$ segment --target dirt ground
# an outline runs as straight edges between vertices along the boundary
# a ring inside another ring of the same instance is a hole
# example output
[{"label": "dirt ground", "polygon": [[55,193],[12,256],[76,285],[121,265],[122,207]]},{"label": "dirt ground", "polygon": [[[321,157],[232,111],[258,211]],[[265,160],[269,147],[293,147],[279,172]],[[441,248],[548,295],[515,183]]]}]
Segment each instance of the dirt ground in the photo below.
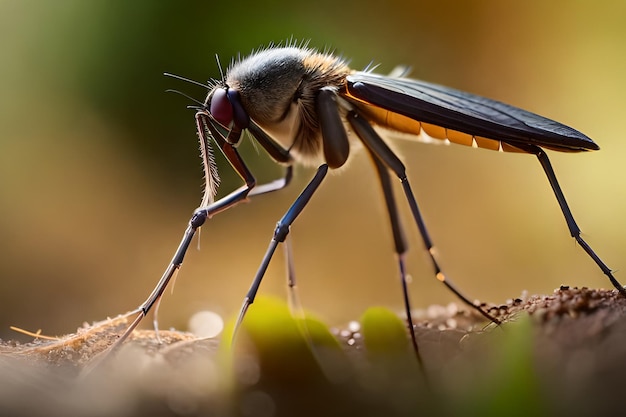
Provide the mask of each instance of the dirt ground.
[{"label": "dirt ground", "polygon": [[[4,340],[0,345],[0,415],[46,416],[232,415],[256,416],[293,415],[421,415],[498,415],[505,409],[509,415],[604,415],[621,409],[621,389],[626,369],[626,300],[615,291],[563,287],[548,295],[533,295],[509,300],[501,305],[483,305],[490,313],[504,323],[501,327],[487,323],[479,314],[456,305],[434,306],[415,312],[422,371],[410,349],[384,348],[387,335],[381,335],[383,350],[377,352],[363,337],[364,330],[353,324],[342,329],[329,329],[336,339],[313,349],[311,340],[281,339],[280,326],[262,332],[262,341],[238,349],[220,348],[218,339],[199,339],[187,332],[160,331],[160,344],[153,331],[136,331],[120,350],[106,356],[106,349],[118,338],[128,322],[124,316],[84,326],[75,333],[56,340],[37,339],[26,345]],[[334,357],[323,365],[319,357]]]}]

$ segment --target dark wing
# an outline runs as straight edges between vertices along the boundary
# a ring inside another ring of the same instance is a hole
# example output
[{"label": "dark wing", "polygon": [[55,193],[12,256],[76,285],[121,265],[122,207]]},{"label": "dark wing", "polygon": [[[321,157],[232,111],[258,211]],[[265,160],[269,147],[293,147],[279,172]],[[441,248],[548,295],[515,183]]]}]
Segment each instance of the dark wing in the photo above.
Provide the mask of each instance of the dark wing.
[{"label": "dark wing", "polygon": [[347,76],[346,97],[364,107],[381,108],[417,121],[464,133],[469,135],[491,139],[512,145],[532,144],[562,151],[598,150],[599,146],[588,137],[580,132],[557,122],[527,111],[500,102],[450,88],[407,78],[393,78],[365,72],[357,72]]}]

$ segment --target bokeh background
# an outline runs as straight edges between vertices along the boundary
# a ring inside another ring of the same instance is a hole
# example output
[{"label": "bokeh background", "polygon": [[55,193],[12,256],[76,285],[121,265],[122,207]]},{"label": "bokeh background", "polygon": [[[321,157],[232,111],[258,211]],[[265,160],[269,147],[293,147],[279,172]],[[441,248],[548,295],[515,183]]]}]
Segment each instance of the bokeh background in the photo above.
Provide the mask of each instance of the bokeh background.
[{"label": "bokeh background", "polygon": [[[626,143],[622,127],[626,105],[626,5],[618,2],[527,1],[523,2],[385,1],[359,0],[196,2],[110,1],[0,1],[0,338],[21,338],[8,329],[9,324],[54,335],[72,331],[83,322],[97,320],[133,309],[149,294],[170,259],[191,214],[200,201],[203,182],[193,119],[186,98],[163,92],[174,87],[203,100],[204,90],[163,76],[165,71],[202,81],[219,76],[215,55],[227,66],[231,58],[276,41],[309,40],[311,47],[331,48],[349,58],[356,69],[377,62],[384,73],[398,64],[411,65],[414,76],[501,100],[569,124],[598,141],[603,151],[585,154],[549,154],[584,235],[610,267],[625,269]],[[467,148],[398,142],[394,146],[402,153],[446,272],[470,297],[498,303],[527,291],[547,293],[562,284],[606,287],[610,284],[572,239],[536,158]],[[381,304],[401,311],[401,296],[383,202],[366,154],[356,154],[349,167],[329,178],[292,230],[301,302],[333,325],[358,317],[367,306]],[[214,217],[201,231],[201,250],[191,249],[171,294],[168,290],[160,311],[161,326],[184,328],[190,315],[203,308],[231,317],[236,312],[261,259],[276,222],[314,171],[299,167],[292,187]],[[413,300],[418,307],[455,300],[433,277],[407,209],[402,205],[412,250],[408,259]],[[260,181],[276,178],[282,171],[247,143],[241,148]],[[286,296],[283,257],[279,253],[269,270],[260,293]],[[218,160],[223,181],[221,195],[239,185],[222,158]]]}]

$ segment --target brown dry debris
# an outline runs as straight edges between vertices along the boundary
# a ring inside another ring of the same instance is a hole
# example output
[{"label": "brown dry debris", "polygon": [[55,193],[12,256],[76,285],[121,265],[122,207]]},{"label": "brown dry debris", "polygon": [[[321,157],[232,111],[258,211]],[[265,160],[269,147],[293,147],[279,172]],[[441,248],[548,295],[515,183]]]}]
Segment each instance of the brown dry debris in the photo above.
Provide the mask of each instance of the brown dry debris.
[{"label": "brown dry debris", "polygon": [[[103,352],[117,340],[129,324],[129,313],[91,324],[86,323],[74,333],[60,337],[55,340],[45,339],[37,339],[27,344],[18,344],[11,342],[3,342],[0,346],[0,354],[17,358],[39,359],[52,365],[67,365],[79,367],[88,363],[99,354]],[[154,331],[144,330],[135,330],[128,340],[142,347],[146,353],[151,354],[177,342],[188,341],[197,339],[191,334],[182,332],[163,330],[159,331],[160,343]]]}]

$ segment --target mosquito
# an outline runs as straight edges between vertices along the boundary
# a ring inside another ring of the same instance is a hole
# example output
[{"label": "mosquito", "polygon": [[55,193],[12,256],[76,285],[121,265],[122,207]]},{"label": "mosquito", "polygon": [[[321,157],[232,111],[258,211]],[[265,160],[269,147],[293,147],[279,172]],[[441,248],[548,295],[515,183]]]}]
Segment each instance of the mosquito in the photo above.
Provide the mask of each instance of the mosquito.
[{"label": "mosquito", "polygon": [[[435,256],[433,243],[406,174],[406,166],[384,141],[385,131],[407,134],[419,140],[423,135],[446,142],[503,152],[527,153],[537,157],[555,195],[571,235],[621,294],[626,296],[626,291],[606,265],[583,238],[564,196],[545,149],[564,152],[580,152],[598,150],[599,146],[591,139],[577,130],[541,116],[500,102],[439,85],[407,78],[402,74],[384,76],[374,73],[372,69],[357,71],[350,69],[343,58],[302,46],[270,46],[234,62],[221,78],[204,84],[169,74],[173,77],[199,85],[208,90],[205,101],[197,101],[195,118],[206,179],[205,192],[200,207],[195,210],[173,257],[152,293],[133,313],[137,316],[117,342],[118,346],[158,302],[172,277],[180,267],[194,235],[207,219],[255,196],[280,190],[289,184],[295,162],[318,168],[312,179],[278,222],[266,253],[241,307],[236,326],[238,328],[256,295],[267,268],[279,244],[286,241],[292,224],[321,185],[329,169],[343,167],[350,155],[351,143],[359,141],[366,147],[381,186],[393,239],[411,342],[419,360],[418,348],[407,287],[405,255],[408,249],[393,191],[392,178],[399,181],[406,201],[430,259],[435,277],[465,303],[494,323],[500,321],[461,292],[444,273]],[[278,163],[285,166],[284,177],[260,186],[237,150],[245,130]],[[214,199],[219,181],[217,169],[213,156],[213,143],[219,148],[244,184],[218,200]],[[293,271],[291,256],[287,255],[289,270]],[[289,286],[295,282],[290,272]]]}]

